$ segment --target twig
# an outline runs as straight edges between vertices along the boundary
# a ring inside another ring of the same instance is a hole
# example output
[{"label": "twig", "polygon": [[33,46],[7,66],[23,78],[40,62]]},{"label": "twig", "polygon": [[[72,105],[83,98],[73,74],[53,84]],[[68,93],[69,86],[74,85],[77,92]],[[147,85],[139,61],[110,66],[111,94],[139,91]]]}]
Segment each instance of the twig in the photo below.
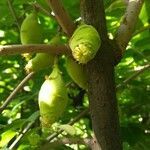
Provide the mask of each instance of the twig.
[{"label": "twig", "polygon": [[149,57],[143,54],[140,50],[141,49],[136,49],[138,48],[134,49],[133,47],[133,51],[134,51],[143,57],[146,62],[150,62],[150,61]]},{"label": "twig", "polygon": [[76,27],[75,24],[74,24],[66,10],[64,8],[61,2],[59,1],[61,0],[47,0],[48,4],[52,10],[55,15],[56,18],[58,22],[62,28],[65,33],[70,37],[74,31]]},{"label": "twig", "polygon": [[150,24],[148,25],[143,27],[133,33],[133,37],[134,36],[141,33],[142,32],[146,30],[150,29]]},{"label": "twig", "polygon": [[144,72],[146,70],[150,68],[150,64],[147,65],[143,68],[132,75],[121,83],[122,84],[117,85],[116,89],[117,87],[117,89],[131,81],[131,80],[135,78],[140,74]]},{"label": "twig", "polygon": [[0,108],[0,113],[4,110],[13,99],[19,90],[23,88],[22,87],[26,84],[27,81],[31,79],[31,78],[34,74],[34,72],[32,72],[26,76],[19,84],[8,97]]},{"label": "twig", "polygon": [[129,0],[128,5],[126,9],[126,12],[122,21],[118,30],[115,38],[119,46],[122,51],[123,54],[125,50],[127,45],[131,38],[134,31],[134,29],[138,19],[138,16],[142,7],[143,1],[144,0]]},{"label": "twig", "polygon": [[15,148],[15,147],[18,143],[23,137],[25,134],[26,133],[27,133],[32,126],[38,118],[39,116],[38,114],[35,119],[36,120],[34,120],[29,123],[28,124],[23,130],[20,134],[15,140],[9,147],[9,150],[11,150]]},{"label": "twig", "polygon": [[83,139],[81,138],[64,138],[50,143],[48,143],[41,147],[40,150],[46,150],[50,148],[54,148],[53,149],[59,146],[66,144],[81,144],[86,145],[89,149],[91,146],[92,141],[91,143],[92,140],[88,138]]},{"label": "twig", "polygon": [[83,111],[71,121],[67,124],[72,125],[80,119],[89,112],[89,108],[88,108]]},{"label": "twig", "polygon": [[20,25],[18,21],[18,19],[16,15],[15,11],[10,0],[7,0],[8,6],[13,17],[16,22],[16,24],[20,32]]},{"label": "twig", "polygon": [[[86,114],[89,112],[89,108],[88,108],[83,111],[71,121],[67,124],[72,125],[76,122]],[[61,129],[59,130],[48,137],[46,139],[47,141],[51,141],[52,139],[56,137],[64,131]]]},{"label": "twig", "polygon": [[41,44],[29,44],[27,45],[10,45],[0,46],[0,55],[11,55],[15,54],[30,53],[36,53],[40,52],[43,53],[41,52],[46,53],[51,53],[56,55],[63,54],[70,54],[71,56],[71,49],[70,51],[69,46],[65,45],[57,45]]},{"label": "twig", "polygon": [[83,139],[79,138],[64,138],[60,140],[58,140],[59,143],[66,144],[83,144],[89,146],[90,140],[92,139],[87,138]]},{"label": "twig", "polygon": [[38,3],[34,2],[36,3],[33,3],[33,6],[40,10],[40,11],[44,13],[48,16],[54,19],[56,18],[49,12],[49,11],[44,8]]},{"label": "twig", "polygon": [[31,128],[34,122],[31,122],[31,124],[30,122],[22,132],[12,144],[10,145],[9,150],[12,150],[16,145],[22,138],[27,131]]}]

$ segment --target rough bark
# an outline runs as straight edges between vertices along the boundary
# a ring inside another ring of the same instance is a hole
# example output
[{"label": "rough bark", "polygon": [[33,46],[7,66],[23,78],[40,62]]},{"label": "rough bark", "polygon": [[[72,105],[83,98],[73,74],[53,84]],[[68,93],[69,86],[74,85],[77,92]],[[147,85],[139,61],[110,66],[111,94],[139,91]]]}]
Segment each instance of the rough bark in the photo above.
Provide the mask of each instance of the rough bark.
[{"label": "rough bark", "polygon": [[81,3],[81,16],[85,23],[93,25],[96,28],[100,35],[102,40],[102,44],[95,58],[87,64],[87,69],[89,85],[88,90],[89,97],[90,111],[92,122],[94,132],[98,142],[102,150],[120,150],[122,149],[122,145],[120,136],[119,131],[119,123],[117,107],[116,93],[115,89],[114,72],[114,63],[115,59],[114,54],[114,50],[112,45],[110,41],[107,37],[107,33],[104,15],[103,1],[101,0],[82,0]]}]

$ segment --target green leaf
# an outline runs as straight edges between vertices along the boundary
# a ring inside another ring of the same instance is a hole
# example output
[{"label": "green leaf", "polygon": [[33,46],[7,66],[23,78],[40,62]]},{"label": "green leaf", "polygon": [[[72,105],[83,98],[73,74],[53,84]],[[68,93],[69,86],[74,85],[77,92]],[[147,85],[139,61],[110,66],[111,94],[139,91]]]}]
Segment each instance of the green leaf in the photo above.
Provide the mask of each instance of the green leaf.
[{"label": "green leaf", "polygon": [[34,122],[39,116],[39,111],[37,111],[33,113],[27,120],[27,121]]},{"label": "green leaf", "polygon": [[17,119],[19,120],[15,120],[10,124],[3,126],[0,132],[1,134],[2,132],[1,131],[7,130],[11,130],[10,129],[14,131],[15,131],[22,128],[22,127],[26,121],[26,119]]},{"label": "green leaf", "polygon": [[36,134],[38,133],[32,132],[28,137],[28,139],[30,143],[30,145],[35,146],[39,143],[41,138],[40,139],[40,135]]},{"label": "green leaf", "polygon": [[0,147],[3,147],[8,144],[11,139],[16,135],[16,132],[12,130],[7,130],[7,131],[1,134]]},{"label": "green leaf", "polygon": [[32,146],[23,144],[19,146],[17,150],[31,150],[31,147]]},{"label": "green leaf", "polygon": [[106,10],[106,12],[111,12],[118,9],[125,9],[126,6],[124,2],[122,1],[124,0],[117,0],[112,3],[111,4]]},{"label": "green leaf", "polygon": [[75,136],[76,131],[74,127],[70,125],[66,124],[62,125],[60,125],[59,128],[63,130],[69,134],[73,136],[74,134]]},{"label": "green leaf", "polygon": [[150,5],[149,0],[145,0],[145,1],[142,7],[139,17],[140,20],[142,21],[143,25],[150,23]]}]

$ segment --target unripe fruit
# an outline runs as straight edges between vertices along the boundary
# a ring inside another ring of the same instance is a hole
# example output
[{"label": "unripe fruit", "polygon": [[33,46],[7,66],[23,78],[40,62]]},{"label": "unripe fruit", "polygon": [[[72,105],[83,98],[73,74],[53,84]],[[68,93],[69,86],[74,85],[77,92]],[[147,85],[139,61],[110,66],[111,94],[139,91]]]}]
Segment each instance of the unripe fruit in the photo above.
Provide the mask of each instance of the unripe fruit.
[{"label": "unripe fruit", "polygon": [[66,62],[66,69],[69,75],[78,86],[84,89],[87,89],[87,78],[84,66],[81,64],[79,64],[76,62],[71,58],[67,57]]},{"label": "unripe fruit", "polygon": [[38,21],[37,13],[36,12],[32,12],[34,13],[29,14],[24,20],[21,26],[20,36],[21,38],[21,43],[24,44],[33,44],[42,43],[43,38],[42,37],[42,28]]},{"label": "unripe fruit", "polygon": [[[54,63],[54,58],[56,57],[52,54],[44,53],[37,53],[35,57],[33,59],[29,60],[28,64],[25,66],[25,71],[26,69],[27,73],[29,73],[33,71],[37,72],[38,71],[42,69],[44,69],[48,67],[52,67]],[[60,36],[59,35],[55,35],[57,36],[53,37],[49,43],[49,44],[54,45],[60,44],[61,42]]]},{"label": "unripe fruit", "polygon": [[44,69],[48,67],[53,66],[54,62],[54,56],[50,54],[42,53],[37,53],[35,57],[33,59],[29,60],[28,64],[25,66],[25,71],[26,69],[27,73],[29,73],[33,71],[36,72],[42,70],[40,69]]},{"label": "unripe fruit", "polygon": [[86,63],[92,59],[93,59],[97,52],[101,44],[101,42],[100,37],[98,33],[94,27],[90,25],[83,24],[78,27],[73,34],[69,42],[70,48],[71,48],[73,57],[80,63],[86,64]]},{"label": "unripe fruit", "polygon": [[42,127],[47,128],[48,128],[61,116],[67,105],[68,98],[67,94],[67,90],[65,86],[65,84],[62,78],[61,73],[57,65],[54,65],[53,71],[52,72],[48,79],[45,80],[45,81],[41,87],[38,98],[41,119]]}]

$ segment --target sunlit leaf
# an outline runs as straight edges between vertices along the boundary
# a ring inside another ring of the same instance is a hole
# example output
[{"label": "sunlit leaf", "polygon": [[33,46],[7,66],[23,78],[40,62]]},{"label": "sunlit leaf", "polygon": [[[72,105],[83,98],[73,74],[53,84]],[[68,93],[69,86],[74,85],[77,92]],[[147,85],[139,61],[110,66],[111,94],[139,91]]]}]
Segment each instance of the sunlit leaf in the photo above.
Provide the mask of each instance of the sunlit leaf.
[{"label": "sunlit leaf", "polygon": [[60,125],[59,128],[67,132],[68,134],[73,135],[77,132],[76,131],[74,127],[70,125],[66,124],[62,125]]},{"label": "sunlit leaf", "polygon": [[8,144],[11,139],[16,135],[16,132],[12,130],[7,130],[7,131],[2,134],[1,133],[0,139],[1,137],[0,142],[0,147],[3,147]]}]

